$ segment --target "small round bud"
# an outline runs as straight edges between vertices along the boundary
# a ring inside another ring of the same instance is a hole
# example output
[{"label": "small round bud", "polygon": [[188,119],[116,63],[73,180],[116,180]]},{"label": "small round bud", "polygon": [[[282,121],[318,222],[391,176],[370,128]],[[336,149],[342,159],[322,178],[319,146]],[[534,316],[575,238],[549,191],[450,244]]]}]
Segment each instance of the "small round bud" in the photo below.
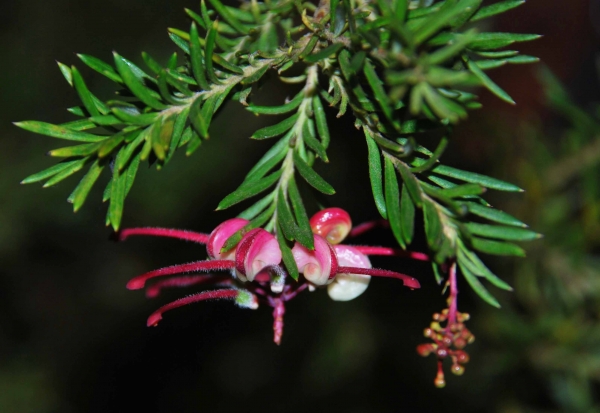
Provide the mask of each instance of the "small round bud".
[{"label": "small round bud", "polygon": [[453,364],[455,365],[452,365],[451,370],[452,373],[458,376],[460,376],[464,374],[465,368],[462,366],[457,364]]},{"label": "small round bud", "polygon": [[434,334],[433,330],[429,328],[425,328],[427,329],[424,329],[424,333],[423,333],[425,337],[429,338],[430,337]]},{"label": "small round bud", "polygon": [[420,356],[425,357],[429,356],[433,350],[433,349],[431,344],[422,344],[417,346],[417,351]]},{"label": "small round bud", "polygon": [[454,342],[454,346],[459,349],[461,349],[465,347],[467,343],[466,342],[463,338],[457,338]]},{"label": "small round bud", "polygon": [[432,322],[430,325],[430,328],[435,331],[439,331],[441,330],[441,326],[440,323],[436,322]]},{"label": "small round bud", "polygon": [[310,220],[310,225],[314,233],[323,237],[331,244],[339,244],[347,237],[352,227],[352,223],[349,215],[345,210],[338,208],[327,208],[316,213]]},{"label": "small round bud", "polygon": [[446,384],[444,376],[444,374],[439,372],[434,381],[434,385],[438,388],[444,388]]},{"label": "small round bud", "polygon": [[468,363],[470,359],[469,354],[464,351],[460,351],[460,350],[455,352],[456,359],[458,363],[463,364],[464,364]]},{"label": "small round bud", "polygon": [[440,348],[438,348],[436,352],[436,356],[439,358],[445,358],[448,356],[448,352],[446,348],[442,347]]}]

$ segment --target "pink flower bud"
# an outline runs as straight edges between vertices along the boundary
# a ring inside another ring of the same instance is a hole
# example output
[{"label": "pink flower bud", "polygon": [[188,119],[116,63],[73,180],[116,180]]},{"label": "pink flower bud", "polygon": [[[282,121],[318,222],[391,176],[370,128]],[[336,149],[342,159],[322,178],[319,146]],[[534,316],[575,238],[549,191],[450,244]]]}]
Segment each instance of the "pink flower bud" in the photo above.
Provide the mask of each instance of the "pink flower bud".
[{"label": "pink flower bud", "polygon": [[310,225],[314,233],[323,237],[331,244],[338,244],[342,242],[350,232],[352,227],[352,223],[349,215],[345,210],[338,208],[327,208],[316,213],[310,220]]},{"label": "pink flower bud", "polygon": [[211,233],[207,243],[207,250],[209,257],[215,259],[234,260],[235,254],[235,248],[234,248],[221,254],[221,249],[226,242],[233,234],[241,229],[249,223],[249,221],[241,218],[234,218],[225,221],[216,227]]},{"label": "pink flower bud", "polygon": [[322,237],[318,235],[314,235],[314,250],[311,251],[299,243],[296,243],[292,249],[292,254],[300,272],[304,275],[305,279],[315,285],[325,285],[332,281],[337,271],[338,264],[336,255],[332,246]]},{"label": "pink flower bud", "polygon": [[273,235],[261,228],[257,228],[252,230],[245,235],[237,246],[235,255],[236,263],[236,274],[243,280],[253,281],[257,274],[267,267],[280,265],[282,258],[282,254],[277,241]]},{"label": "pink flower bud", "polygon": [[[340,273],[335,276],[334,281],[327,287],[330,298],[335,301],[349,301],[361,295],[368,287],[371,277],[369,275],[346,273]],[[334,247],[338,260],[340,266],[348,267],[371,268],[371,264],[367,256],[361,253],[353,247],[344,245],[336,245]]]}]

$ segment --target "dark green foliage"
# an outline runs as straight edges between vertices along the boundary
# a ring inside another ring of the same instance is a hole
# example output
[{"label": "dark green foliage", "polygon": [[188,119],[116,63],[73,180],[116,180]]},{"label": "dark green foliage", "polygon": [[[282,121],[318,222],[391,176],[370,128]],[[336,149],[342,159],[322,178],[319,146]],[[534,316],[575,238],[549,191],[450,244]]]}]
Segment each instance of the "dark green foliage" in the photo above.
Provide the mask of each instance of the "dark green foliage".
[{"label": "dark green foliage", "polygon": [[[482,33],[468,24],[512,9],[524,2],[507,0],[482,7],[482,0],[436,1],[424,8],[418,2],[402,0],[366,2],[331,1],[318,7],[308,3],[279,0],[263,3],[243,2],[236,9],[217,0],[201,1],[200,11],[185,9],[192,22],[189,31],[169,28],[169,37],[183,53],[183,60],[175,53],[164,66],[146,53],[141,54],[149,72],[114,52],[114,66],[84,54],[77,55],[85,65],[114,82],[119,89],[117,100],[101,101],[89,89],[77,68],[58,63],[61,72],[80,98],[82,105],[68,110],[82,119],[60,125],[31,121],[16,123],[19,127],[52,137],[80,143],[51,151],[50,155],[67,159],[24,180],[23,184],[47,180],[45,186],[53,185],[88,166],[90,167],[69,199],[77,211],[104,170],[112,174],[103,198],[110,201],[107,221],[116,231],[120,226],[125,198],[133,183],[141,161],[155,162],[160,170],[180,147],[189,155],[198,150],[209,136],[212,119],[226,100],[237,100],[255,115],[285,115],[253,133],[251,139],[280,138],[247,175],[241,185],[217,205],[223,210],[260,194],[268,192],[239,215],[252,222],[229,239],[224,248],[232,248],[247,229],[261,227],[276,232],[290,276],[298,276],[288,243],[293,240],[314,248],[308,218],[297,183],[300,177],[311,187],[329,196],[336,192],[318,173],[317,159],[328,163],[327,149],[332,137],[324,106],[335,108],[339,117],[349,113],[366,136],[370,178],[376,207],[383,218],[388,219],[399,245],[406,249],[414,238],[416,213],[421,208],[437,281],[442,281],[442,265],[456,259],[469,284],[490,304],[498,304],[476,278],[481,277],[502,288],[506,286],[486,268],[473,251],[505,255],[523,255],[521,248],[509,242],[536,239],[538,235],[512,216],[493,208],[480,197],[486,189],[516,192],[521,188],[497,179],[441,165],[439,161],[450,141],[451,126],[467,118],[469,110],[481,107],[472,88],[481,85],[508,103],[515,103],[484,71],[508,64],[536,62],[535,58],[502,48],[539,36],[507,33]],[[254,86],[271,68],[279,75],[294,66],[302,73],[282,81],[304,84],[292,99],[271,107],[252,104]],[[433,152],[418,142],[429,135],[440,140]]]}]

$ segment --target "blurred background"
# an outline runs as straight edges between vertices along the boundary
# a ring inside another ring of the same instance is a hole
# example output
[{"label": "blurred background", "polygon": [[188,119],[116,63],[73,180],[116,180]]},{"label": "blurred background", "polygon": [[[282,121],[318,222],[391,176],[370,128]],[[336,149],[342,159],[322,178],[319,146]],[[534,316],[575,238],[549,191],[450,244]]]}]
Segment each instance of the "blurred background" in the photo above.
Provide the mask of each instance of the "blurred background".
[{"label": "blurred background", "polygon": [[[100,184],[81,211],[74,215],[66,199],[78,178],[48,189],[18,185],[23,178],[54,163],[43,154],[61,143],[17,129],[10,122],[32,119],[58,123],[72,119],[65,109],[78,101],[58,70],[55,61],[81,66],[74,53],[88,53],[110,62],[112,49],[140,64],[142,49],[164,60],[175,49],[166,35],[166,27],[188,27],[183,7],[197,8],[197,3],[186,0],[53,0],[5,1],[0,8],[0,342],[0,412],[200,412],[260,411],[277,412],[325,411],[364,412],[600,412],[600,185],[600,105],[597,52],[600,44],[600,1],[532,0],[492,23],[495,30],[543,34],[543,39],[519,46],[524,53],[539,56],[564,86],[547,76],[540,82],[539,65],[496,68],[493,78],[519,102],[512,108],[483,92],[484,109],[471,114],[470,120],[458,128],[443,162],[509,180],[528,190],[523,194],[489,194],[490,201],[530,224],[546,238],[528,245],[528,259],[487,260],[491,267],[517,288],[515,294],[496,293],[504,309],[489,308],[463,285],[459,308],[473,315],[469,327],[476,337],[464,377],[447,376],[446,389],[434,388],[435,360],[418,356],[415,350],[432,315],[446,306],[428,266],[386,259],[374,263],[418,276],[424,287],[411,293],[392,280],[374,280],[366,294],[348,303],[332,303],[323,291],[300,296],[288,305],[282,346],[273,345],[271,309],[241,310],[223,302],[194,305],[169,313],[157,329],[145,327],[146,317],[157,307],[180,296],[181,292],[167,293],[152,301],[124,288],[130,277],[159,267],[203,258],[205,253],[199,246],[170,240],[136,238],[120,245],[109,241],[110,232],[103,224],[107,206],[100,203]],[[124,226],[167,226],[207,232],[232,212],[212,212],[220,199],[234,189],[270,143],[249,142],[250,133],[263,122],[231,102],[215,122],[211,140],[189,159],[182,154],[164,170],[142,169],[125,207]],[[357,223],[377,216],[369,189],[364,143],[346,115],[334,130],[329,165],[319,170],[339,191],[330,203],[346,208]],[[111,95],[110,82],[83,68],[89,87],[102,97]],[[394,241],[384,230],[365,237],[365,243],[390,244]],[[283,97],[285,92],[266,87],[259,98]]]}]

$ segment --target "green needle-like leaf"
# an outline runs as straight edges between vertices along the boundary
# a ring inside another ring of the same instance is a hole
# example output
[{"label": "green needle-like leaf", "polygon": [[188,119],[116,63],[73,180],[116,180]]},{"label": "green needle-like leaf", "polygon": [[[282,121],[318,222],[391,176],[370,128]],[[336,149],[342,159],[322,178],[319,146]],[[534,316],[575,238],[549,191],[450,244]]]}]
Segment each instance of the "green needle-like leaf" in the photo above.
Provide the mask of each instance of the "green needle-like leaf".
[{"label": "green needle-like leaf", "polygon": [[375,204],[381,216],[385,219],[387,219],[387,210],[385,198],[383,191],[381,157],[379,147],[375,141],[365,129],[365,134],[368,150],[368,155],[369,175]]},{"label": "green needle-like leaf", "polygon": [[74,141],[85,142],[100,142],[107,138],[106,136],[101,136],[77,131],[63,127],[43,122],[35,121],[24,121],[13,123],[17,126],[23,129],[36,133],[56,138]]},{"label": "green needle-like leaf", "polygon": [[474,183],[490,189],[512,192],[522,192],[523,190],[515,185],[493,178],[483,175],[471,172],[469,172],[443,165],[438,165],[431,172],[467,182]]},{"label": "green needle-like leaf", "polygon": [[385,169],[384,167],[385,181],[385,195],[387,214],[388,219],[393,233],[400,246],[404,249],[406,249],[406,241],[402,229],[402,218],[400,202],[400,193],[394,165],[388,157],[384,157]]},{"label": "green needle-like leaf", "polygon": [[251,138],[259,140],[274,137],[281,135],[286,132],[294,126],[299,116],[297,113],[292,116],[277,124],[268,126],[258,130],[254,132]]},{"label": "green needle-like leaf", "polygon": [[159,110],[163,110],[168,107],[159,101],[142,82],[139,77],[140,75],[135,73],[127,61],[115,52],[114,57],[116,67],[126,86],[130,89],[132,93],[144,103],[154,109]]},{"label": "green needle-like leaf", "polygon": [[203,90],[208,90],[209,86],[206,78],[201,46],[197,28],[195,23],[192,23],[190,33],[190,59],[192,66],[192,70],[195,78],[198,83]]},{"label": "green needle-like leaf", "polygon": [[481,81],[489,90],[501,99],[511,104],[515,104],[514,100],[502,89],[487,76],[481,69],[477,64],[470,60],[467,63],[468,67]]},{"label": "green needle-like leaf", "polygon": [[278,224],[276,227],[276,234],[280,249],[282,254],[282,258],[285,266],[290,276],[293,279],[297,281],[299,278],[299,271],[291,250],[288,246],[282,231]]},{"label": "green needle-like leaf", "polygon": [[297,151],[294,151],[294,164],[296,168],[300,174],[306,181],[308,183],[316,189],[323,193],[327,195],[331,195],[335,194],[334,188],[328,183],[319,175],[302,159]]},{"label": "green needle-like leaf", "polygon": [[415,210],[415,206],[408,192],[406,185],[403,185],[401,195],[400,209],[401,217],[401,226],[403,237],[407,245],[411,244],[413,238],[414,232]]},{"label": "green needle-like leaf", "polygon": [[344,43],[334,43],[329,46],[313,54],[308,55],[304,59],[305,62],[310,63],[315,63],[327,58],[335,54],[344,47]]},{"label": "green needle-like leaf", "polygon": [[325,112],[321,101],[318,95],[313,96],[313,109],[315,121],[319,135],[321,139],[321,143],[324,149],[328,148],[330,140],[330,135]]},{"label": "green needle-like leaf", "polygon": [[279,106],[263,106],[249,105],[246,109],[256,114],[276,115],[283,114],[290,112],[298,108],[304,98],[304,93],[300,91],[293,99],[287,103],[283,105]]},{"label": "green needle-like leaf", "polygon": [[513,241],[528,241],[541,238],[541,234],[525,229],[521,228],[473,223],[467,223],[465,226],[471,234],[472,234],[488,238]]},{"label": "green needle-like leaf", "polygon": [[281,228],[286,238],[290,241],[295,241],[297,232],[299,232],[291,211],[281,187],[277,196],[277,220],[278,224]]},{"label": "green needle-like leaf", "polygon": [[87,65],[94,70],[102,74],[111,80],[118,83],[123,83],[122,79],[110,65],[95,57],[83,54],[76,55]]},{"label": "green needle-like leaf", "polygon": [[267,189],[277,182],[281,175],[281,171],[277,171],[257,181],[246,181],[235,191],[224,198],[218,205],[217,210],[221,210],[226,209],[234,205],[258,194]]},{"label": "green needle-like leaf", "polygon": [[294,213],[296,220],[298,224],[296,236],[297,241],[310,250],[314,250],[314,238],[312,230],[306,210],[296,183],[293,177],[288,181],[288,194]]},{"label": "green needle-like leaf", "polygon": [[100,164],[100,160],[96,160],[91,166],[88,172],[82,179],[70,197],[72,201],[74,210],[76,212],[82,207],[90,191],[102,172],[105,164]]},{"label": "green needle-like leaf", "polygon": [[80,160],[75,160],[71,161],[64,161],[44,170],[37,173],[31,175],[21,181],[21,184],[28,184],[38,182],[50,178],[55,175],[68,168],[80,162]]},{"label": "green needle-like leaf", "polygon": [[508,256],[512,255],[521,257],[525,257],[525,251],[520,247],[514,244],[506,242],[495,241],[477,238],[473,237],[471,241],[473,248],[481,252],[494,255],[499,255]]},{"label": "green needle-like leaf", "polygon": [[486,206],[475,203],[469,202],[466,204],[469,211],[471,213],[478,216],[501,224],[517,226],[518,227],[527,227],[527,225],[522,222],[511,215],[505,212]]},{"label": "green needle-like leaf", "polygon": [[89,160],[89,158],[85,158],[81,159],[69,164],[67,167],[63,168],[60,172],[56,174],[46,182],[43,186],[45,188],[50,187],[54,185],[71,176],[82,169]]},{"label": "green needle-like leaf", "polygon": [[497,308],[500,308],[500,304],[479,281],[475,275],[459,261],[459,265],[462,273],[465,278],[473,290],[485,301],[489,304]]}]

